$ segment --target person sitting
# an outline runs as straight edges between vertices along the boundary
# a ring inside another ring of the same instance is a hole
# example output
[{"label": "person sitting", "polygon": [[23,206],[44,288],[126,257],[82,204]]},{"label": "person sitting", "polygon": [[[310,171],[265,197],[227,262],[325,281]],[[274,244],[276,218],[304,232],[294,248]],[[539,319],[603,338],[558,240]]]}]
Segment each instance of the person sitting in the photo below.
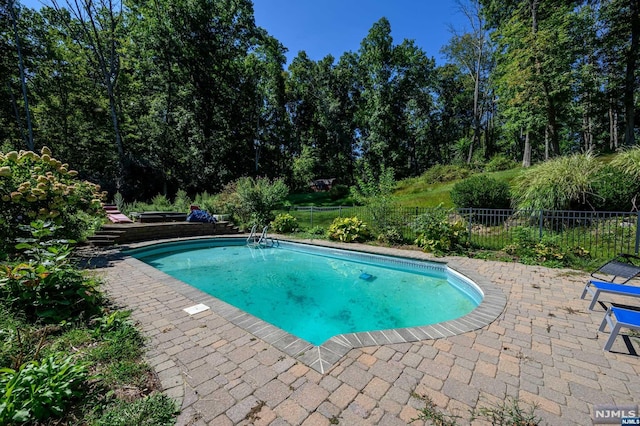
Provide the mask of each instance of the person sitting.
[{"label": "person sitting", "polygon": [[190,205],[190,212],[185,221],[192,222],[213,223],[217,222],[216,218],[205,211],[200,209],[197,205]]}]

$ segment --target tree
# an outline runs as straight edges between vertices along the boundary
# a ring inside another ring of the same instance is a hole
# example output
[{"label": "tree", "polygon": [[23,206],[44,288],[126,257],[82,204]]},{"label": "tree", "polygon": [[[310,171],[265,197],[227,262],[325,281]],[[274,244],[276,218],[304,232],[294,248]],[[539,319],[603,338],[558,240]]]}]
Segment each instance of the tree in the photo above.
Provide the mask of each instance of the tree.
[{"label": "tree", "polygon": [[97,70],[97,75],[107,94],[118,162],[117,171],[115,177],[115,186],[117,190],[122,189],[125,171],[125,151],[121,128],[121,121],[120,100],[117,85],[121,70],[123,35],[123,15],[122,4],[116,0],[100,0],[96,2],[92,0],[66,0],[65,8],[56,0],[52,0],[53,5],[65,27],[67,34],[67,40],[75,44],[93,69]]},{"label": "tree", "polygon": [[560,128],[565,106],[570,96],[569,80],[573,58],[572,41],[568,36],[569,18],[573,2],[559,3],[545,0],[515,0],[506,2],[501,9],[493,0],[483,0],[488,21],[495,29],[493,36],[497,45],[496,56],[496,72],[495,81],[497,94],[502,106],[502,113],[506,120],[505,126],[515,133],[519,129],[524,138],[523,166],[531,165],[533,146],[537,142],[544,141],[544,158],[560,154]]},{"label": "tree", "polygon": [[[635,98],[638,87],[638,80],[636,66],[640,52],[640,2],[636,0],[612,0],[601,4],[598,10],[601,29],[601,55],[609,80],[607,87],[610,95],[611,109],[611,133],[617,132],[616,113],[617,99],[622,98],[620,104],[624,112],[624,144],[629,146],[635,143]],[[611,141],[612,148],[616,147],[617,137],[614,136]]]},{"label": "tree", "polygon": [[415,168],[417,155],[409,123],[415,124],[416,103],[424,104],[425,95],[429,90],[433,77],[434,63],[413,41],[405,40],[399,45],[393,45],[390,23],[385,17],[375,23],[361,44],[358,61],[358,77],[362,83],[362,98],[357,117],[359,140],[358,148],[362,153],[364,160],[370,164],[373,170],[380,170],[382,166],[394,169],[399,177],[409,176]]},{"label": "tree", "polygon": [[25,114],[27,126],[27,132],[26,145],[29,150],[34,151],[34,143],[33,130],[28,98],[27,89],[25,67],[22,51],[22,44],[20,34],[18,30],[18,26],[19,14],[16,10],[15,4],[13,0],[8,0],[8,4],[7,7],[13,28],[15,45],[18,57],[18,61],[22,93],[25,110]]},{"label": "tree", "polygon": [[490,98],[488,80],[492,64],[491,58],[492,48],[482,13],[479,1],[473,0],[466,4],[458,3],[459,9],[466,17],[470,26],[470,31],[462,34],[455,33],[449,43],[442,50],[450,61],[462,68],[473,86],[473,116],[472,137],[467,156],[466,162],[471,163],[475,147],[481,147],[481,134],[486,124],[486,112],[484,108]]}]

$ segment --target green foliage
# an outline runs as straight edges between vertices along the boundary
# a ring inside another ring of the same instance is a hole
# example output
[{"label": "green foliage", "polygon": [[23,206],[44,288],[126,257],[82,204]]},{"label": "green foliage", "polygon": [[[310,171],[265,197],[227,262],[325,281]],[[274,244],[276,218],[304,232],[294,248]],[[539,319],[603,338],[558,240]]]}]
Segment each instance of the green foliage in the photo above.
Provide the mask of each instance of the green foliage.
[{"label": "green foliage", "polygon": [[69,166],[51,157],[51,151],[45,147],[39,155],[31,151],[0,153],[0,234],[4,236],[0,241],[0,249],[11,253],[10,243],[16,238],[24,235],[18,226],[35,220],[50,221],[61,226],[55,231],[58,238],[82,239],[92,229],[98,226],[102,212],[102,195],[98,186],[88,182],[77,180],[77,171],[69,170]]},{"label": "green foliage", "polygon": [[545,234],[540,240],[538,237],[538,232],[537,228],[520,227],[513,230],[513,238],[512,243],[505,246],[503,250],[510,255],[516,256],[521,263],[526,264],[534,264],[543,265],[549,267],[559,267],[568,266],[575,263],[577,258],[587,258],[590,254],[579,246],[572,249],[567,249],[561,246],[559,235],[549,235]]},{"label": "green foliage", "polygon": [[314,171],[317,166],[317,156],[313,148],[306,145],[302,147],[302,151],[300,155],[294,158],[292,166],[293,176],[293,180],[295,189],[301,192],[308,192],[310,189],[310,185],[314,178]]},{"label": "green foliage", "polygon": [[455,180],[464,179],[470,176],[472,173],[466,166],[454,165],[449,164],[449,165],[438,164],[428,169],[421,177],[421,180],[428,184],[432,184],[440,182],[449,182]]},{"label": "green foliage", "polygon": [[327,233],[326,229],[321,226],[315,226],[306,231],[308,234],[316,236],[320,235],[324,235]]},{"label": "green foliage", "polygon": [[166,195],[162,194],[158,194],[152,198],[151,205],[153,206],[154,210],[161,211],[170,211],[174,208],[171,202],[167,197]]},{"label": "green foliage", "polygon": [[356,217],[349,217],[345,218],[336,218],[330,226],[327,232],[330,239],[343,242],[363,242],[368,241],[371,237],[370,231],[365,223]]},{"label": "green foliage", "polygon": [[81,388],[82,383],[88,378],[87,363],[81,362],[71,356],[50,356],[40,361],[30,361],[21,365],[17,371],[9,368],[0,368],[0,390],[3,396],[0,403],[0,424],[20,423],[30,421],[62,416],[73,399],[82,395]]},{"label": "green foliage", "polygon": [[272,222],[270,226],[272,231],[280,233],[289,233],[296,232],[299,228],[297,219],[293,216],[289,214],[285,213],[286,214],[278,214]]},{"label": "green foliage", "polygon": [[332,186],[333,187],[329,190],[329,194],[330,199],[335,201],[338,200],[346,198],[350,193],[350,189],[347,185],[341,184],[337,184]]},{"label": "green foliage", "polygon": [[511,397],[507,397],[504,401],[499,403],[494,406],[486,407],[481,407],[472,411],[470,422],[477,420],[483,420],[495,426],[535,426],[542,423],[542,419],[535,415],[536,405],[532,405],[525,409],[522,408],[519,401]]},{"label": "green foliage", "polygon": [[120,211],[124,211],[125,205],[124,199],[121,193],[120,192],[116,192],[113,198],[113,202]]},{"label": "green foliage", "polygon": [[194,204],[200,207],[200,208],[213,214],[228,214],[229,212],[221,210],[218,203],[217,196],[212,195],[205,191],[196,195],[194,200]]},{"label": "green foliage", "polygon": [[375,173],[373,168],[367,163],[364,163],[363,170],[363,176],[356,179],[357,185],[351,188],[353,198],[359,203],[368,205],[378,198],[389,198],[393,192],[396,185],[393,169],[381,166],[379,173]]},{"label": "green foliage", "polygon": [[502,154],[497,154],[491,158],[484,168],[484,172],[492,172],[508,170],[518,167],[518,163]]},{"label": "green foliage", "polygon": [[640,193],[640,180],[633,175],[627,173],[616,166],[610,164],[602,167],[595,175],[592,185],[593,193],[589,197],[589,202],[595,210],[602,211],[632,211],[634,202],[638,203],[638,196]]},{"label": "green foliage", "polygon": [[640,181],[640,147],[636,146],[636,147],[626,149],[621,152],[614,157],[610,164],[615,167],[621,170],[626,174],[631,176]]},{"label": "green foliage", "polygon": [[164,394],[160,393],[155,393],[131,403],[123,401],[119,401],[108,409],[99,417],[92,424],[96,426],[128,426],[132,425],[167,426],[172,426],[175,422],[174,418],[179,410],[175,402]]},{"label": "green foliage", "polygon": [[371,167],[365,164],[364,169],[364,178],[358,178],[356,186],[352,188],[352,195],[355,200],[360,203],[365,204],[371,216],[371,225],[375,233],[383,236],[383,241],[387,236],[394,240],[394,235],[399,233],[399,224],[393,213],[396,207],[396,203],[393,194],[396,184],[393,170],[382,166],[378,176],[375,175]]},{"label": "green foliage", "polygon": [[400,228],[398,227],[389,227],[377,235],[377,240],[384,243],[389,244],[403,244],[405,241],[405,239]]},{"label": "green foliage", "polygon": [[557,210],[584,209],[589,207],[587,201],[589,196],[593,191],[592,185],[601,163],[590,153],[560,157],[550,160],[526,170],[515,179],[512,191],[513,201],[517,209],[526,210]]},{"label": "green foliage", "polygon": [[495,426],[538,426],[543,420],[535,415],[536,405],[529,406],[526,410],[522,408],[519,401],[510,397],[505,398],[505,401],[493,406],[485,407],[481,407],[471,410],[469,419],[462,419],[462,416],[448,414],[439,409],[432,399],[427,396],[419,396],[414,394],[413,397],[424,400],[425,406],[419,410],[418,417],[414,420],[421,420],[427,422],[431,425],[442,426],[456,426],[460,420],[465,424],[474,424],[475,421],[479,420]]},{"label": "green foliage", "polygon": [[237,220],[239,225],[250,227],[255,224],[261,226],[265,226],[274,219],[273,211],[284,202],[289,190],[287,186],[282,179],[271,180],[267,178],[255,178],[245,177],[227,185],[219,197],[219,201],[223,211],[232,213]]},{"label": "green foliage", "polygon": [[125,361],[135,359],[142,354],[141,346],[144,341],[143,337],[133,324],[132,322],[128,320],[129,313],[125,312],[116,312],[95,320],[96,327],[93,332],[94,336],[102,341],[102,344],[91,350],[90,355],[90,359],[94,361],[103,362],[107,361],[112,362]]},{"label": "green foliage", "polygon": [[468,235],[464,221],[453,216],[453,211],[445,209],[440,206],[419,216],[415,219],[411,226],[418,236],[414,243],[426,252],[431,252],[437,254],[442,254],[452,252],[461,252],[468,247]]},{"label": "green foliage", "polygon": [[[129,332],[135,332],[135,328],[129,318],[130,316],[130,311],[114,311],[110,313],[106,313],[102,316],[92,320],[94,327],[93,332],[94,336],[110,336],[110,333],[119,333],[123,330],[127,330]],[[134,340],[139,341],[138,336]]]},{"label": "green foliage", "polygon": [[187,192],[181,189],[177,191],[172,207],[173,211],[188,212],[191,204],[192,204],[191,199],[187,196]]},{"label": "green foliage", "polygon": [[36,358],[47,335],[47,330],[42,330],[20,318],[0,303],[0,367],[9,367],[17,369],[26,360]]},{"label": "green foliage", "polygon": [[102,295],[95,280],[87,278],[76,268],[69,263],[69,256],[72,250],[66,245],[60,245],[55,241],[47,240],[53,231],[44,224],[34,221],[31,230],[33,237],[25,239],[16,246],[29,256],[28,262],[0,264],[0,295],[8,301],[9,306],[24,312],[28,319],[55,323],[76,319],[81,316],[89,317],[99,310],[102,300]]},{"label": "green foliage", "polygon": [[418,417],[414,420],[419,420],[426,421],[435,426],[458,426],[457,420],[462,417],[447,414],[440,410],[431,398],[424,396],[413,395],[417,398],[425,401],[425,406],[419,410]]},{"label": "green foliage", "polygon": [[476,175],[455,184],[451,192],[451,198],[457,208],[476,208],[505,209],[510,207],[509,185],[505,181],[500,181],[484,175]]}]

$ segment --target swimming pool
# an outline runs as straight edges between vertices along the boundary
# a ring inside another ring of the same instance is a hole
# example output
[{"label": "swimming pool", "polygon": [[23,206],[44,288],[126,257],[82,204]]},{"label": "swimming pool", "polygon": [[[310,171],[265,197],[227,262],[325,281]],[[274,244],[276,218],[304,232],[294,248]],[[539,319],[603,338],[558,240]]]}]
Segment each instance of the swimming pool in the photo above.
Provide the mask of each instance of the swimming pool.
[{"label": "swimming pool", "polygon": [[470,281],[456,274],[450,274],[444,264],[383,256],[284,242],[277,247],[248,247],[240,240],[206,240],[204,241],[168,244],[148,248],[130,253],[135,257],[173,277],[282,329],[314,345],[320,345],[337,335],[424,326],[452,320],[466,315],[479,305],[483,297],[482,290]]}]

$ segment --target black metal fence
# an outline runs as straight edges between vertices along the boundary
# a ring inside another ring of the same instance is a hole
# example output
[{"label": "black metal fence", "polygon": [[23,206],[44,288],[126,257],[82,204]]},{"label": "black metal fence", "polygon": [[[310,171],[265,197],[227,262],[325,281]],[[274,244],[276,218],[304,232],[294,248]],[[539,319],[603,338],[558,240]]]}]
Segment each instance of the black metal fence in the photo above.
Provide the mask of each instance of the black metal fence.
[{"label": "black metal fence", "polygon": [[[451,213],[453,218],[464,221],[472,246],[479,248],[499,250],[525,236],[538,240],[549,239],[566,248],[589,251],[591,257],[606,259],[620,253],[638,254],[640,246],[640,217],[637,212],[605,212],[534,210],[528,211],[508,209],[454,209]],[[347,206],[329,207],[311,207],[291,207],[289,211],[303,228],[310,229],[317,227],[327,228],[336,217],[357,216],[374,227],[374,212],[366,206],[352,207]],[[400,225],[405,238],[413,240],[417,236],[410,225],[420,215],[431,212],[433,208],[405,207],[395,207],[385,211],[388,221]]]}]

